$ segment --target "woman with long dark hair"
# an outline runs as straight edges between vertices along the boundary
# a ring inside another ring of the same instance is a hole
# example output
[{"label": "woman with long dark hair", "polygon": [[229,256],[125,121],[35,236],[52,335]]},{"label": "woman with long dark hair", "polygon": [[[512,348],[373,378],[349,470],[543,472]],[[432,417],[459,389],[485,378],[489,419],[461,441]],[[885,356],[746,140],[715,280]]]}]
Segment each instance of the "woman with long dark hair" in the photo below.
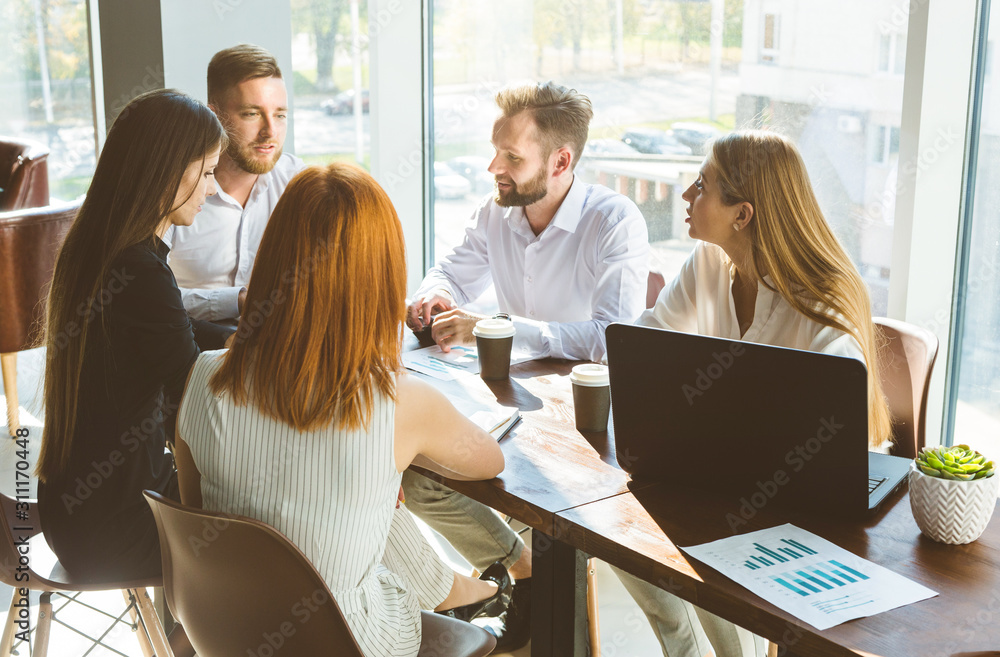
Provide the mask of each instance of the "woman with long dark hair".
[{"label": "woman with long dark hair", "polygon": [[195,100],[174,90],[158,90],[141,95],[124,108],[109,132],[87,196],[59,252],[49,297],[46,323],[45,422],[38,468],[40,513],[49,544],[70,573],[91,579],[127,579],[154,576],[161,572],[159,543],[152,514],[141,492],[149,488],[179,500],[174,460],[165,451],[166,438],[171,437],[184,383],[198,353],[193,331],[166,258],[169,250],[160,238],[169,225],[191,225],[206,197],[215,193],[213,172],[227,136],[212,110]]}]

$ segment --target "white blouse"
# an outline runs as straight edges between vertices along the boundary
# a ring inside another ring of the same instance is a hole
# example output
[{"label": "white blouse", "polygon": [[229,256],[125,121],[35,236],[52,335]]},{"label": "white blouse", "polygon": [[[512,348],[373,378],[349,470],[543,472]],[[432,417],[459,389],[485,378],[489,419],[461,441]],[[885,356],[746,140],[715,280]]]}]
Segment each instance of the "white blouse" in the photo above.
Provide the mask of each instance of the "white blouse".
[{"label": "white blouse", "polygon": [[800,313],[779,294],[758,283],[753,323],[742,338],[731,289],[735,271],[725,253],[719,246],[699,241],[675,279],[662,290],[654,307],[643,312],[636,324],[704,335],[851,357],[865,361],[860,345],[854,337],[836,328],[824,326]]}]

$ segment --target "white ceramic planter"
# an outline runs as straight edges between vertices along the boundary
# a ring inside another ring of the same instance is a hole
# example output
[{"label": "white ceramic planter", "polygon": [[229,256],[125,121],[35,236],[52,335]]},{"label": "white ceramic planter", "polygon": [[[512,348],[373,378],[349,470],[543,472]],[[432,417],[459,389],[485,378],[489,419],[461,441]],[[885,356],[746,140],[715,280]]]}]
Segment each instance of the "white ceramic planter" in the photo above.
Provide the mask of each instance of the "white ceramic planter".
[{"label": "white ceramic planter", "polygon": [[979,538],[985,530],[995,508],[1000,487],[1000,473],[981,480],[963,481],[948,480],[926,475],[911,462],[909,485],[911,509],[917,524],[923,533],[933,540],[950,544],[967,544]]}]

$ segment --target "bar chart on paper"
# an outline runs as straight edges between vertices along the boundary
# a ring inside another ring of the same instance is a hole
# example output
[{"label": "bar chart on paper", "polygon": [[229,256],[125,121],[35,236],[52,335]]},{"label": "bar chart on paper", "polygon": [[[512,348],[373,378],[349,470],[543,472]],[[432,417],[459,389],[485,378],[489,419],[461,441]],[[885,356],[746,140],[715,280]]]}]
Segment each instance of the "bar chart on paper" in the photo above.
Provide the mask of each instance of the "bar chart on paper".
[{"label": "bar chart on paper", "polygon": [[823,630],[850,619],[872,615],[934,596],[934,591],[853,554],[820,537],[789,524],[681,550],[711,566],[776,606]]}]

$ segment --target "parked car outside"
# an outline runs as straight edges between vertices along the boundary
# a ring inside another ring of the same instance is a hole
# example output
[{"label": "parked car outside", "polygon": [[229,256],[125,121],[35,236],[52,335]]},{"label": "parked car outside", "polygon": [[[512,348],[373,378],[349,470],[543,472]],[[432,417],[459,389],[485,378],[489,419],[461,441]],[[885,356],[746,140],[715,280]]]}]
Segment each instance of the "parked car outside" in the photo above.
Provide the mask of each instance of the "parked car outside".
[{"label": "parked car outside", "polygon": [[670,131],[666,131],[650,128],[635,128],[624,132],[621,141],[642,153],[653,154],[684,155],[692,155],[692,150],[677,140]]},{"label": "parked car outside", "polygon": [[[336,95],[333,98],[322,101],[321,108],[327,115],[349,114],[354,112],[354,101],[355,93],[354,89],[350,89]],[[369,90],[362,90],[362,112],[365,113],[369,112]]]},{"label": "parked car outside", "polygon": [[472,192],[472,188],[471,183],[464,177],[459,175],[445,164],[441,162],[434,162],[434,191],[436,199],[458,199],[463,198]]},{"label": "parked car outside", "polygon": [[671,131],[676,139],[681,143],[689,147],[695,155],[702,155],[707,154],[707,144],[711,141],[723,135],[723,131],[707,124],[695,122],[678,122],[671,125]]},{"label": "parked car outside", "polygon": [[455,172],[468,180],[474,192],[478,195],[489,193],[495,188],[495,178],[488,170],[490,159],[483,157],[471,155],[467,156],[459,156],[446,161],[447,166]]},{"label": "parked car outside", "polygon": [[591,156],[610,155],[640,155],[639,151],[628,144],[616,139],[594,139],[587,142],[585,146],[583,154]]}]

